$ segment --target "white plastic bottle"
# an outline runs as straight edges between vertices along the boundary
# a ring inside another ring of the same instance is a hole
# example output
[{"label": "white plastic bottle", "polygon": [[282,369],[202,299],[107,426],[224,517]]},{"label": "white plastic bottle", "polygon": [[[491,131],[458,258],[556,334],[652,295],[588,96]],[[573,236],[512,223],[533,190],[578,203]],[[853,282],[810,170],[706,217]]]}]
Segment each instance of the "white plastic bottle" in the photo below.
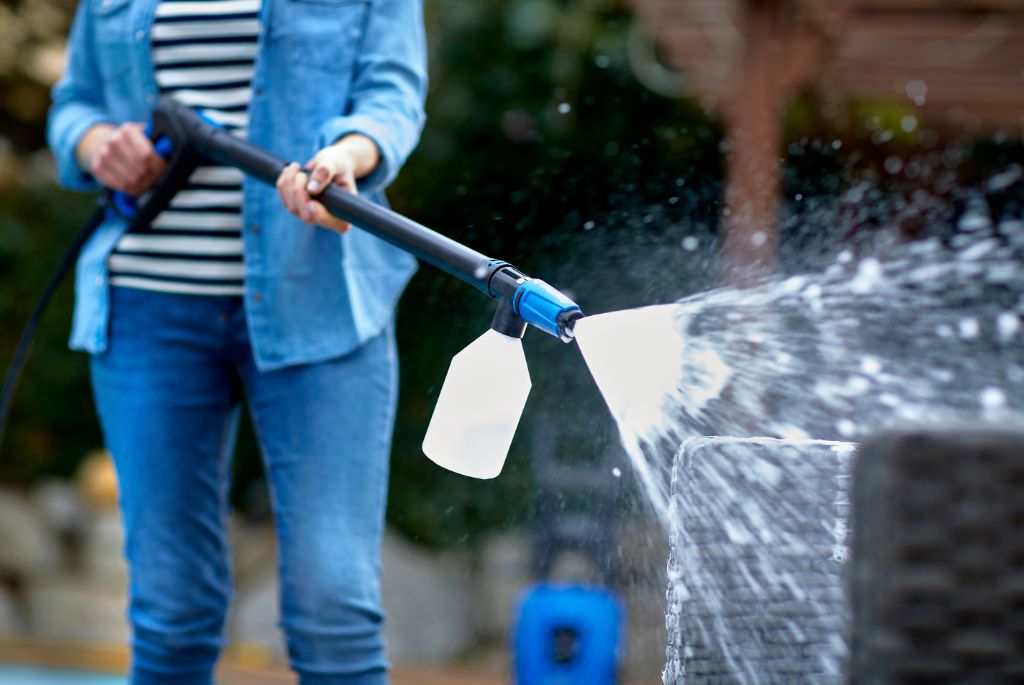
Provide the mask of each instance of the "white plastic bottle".
[{"label": "white plastic bottle", "polygon": [[531,383],[521,340],[490,329],[453,358],[443,385],[422,445],[423,453],[438,465],[463,475],[481,479],[495,478],[501,471],[531,388]]}]

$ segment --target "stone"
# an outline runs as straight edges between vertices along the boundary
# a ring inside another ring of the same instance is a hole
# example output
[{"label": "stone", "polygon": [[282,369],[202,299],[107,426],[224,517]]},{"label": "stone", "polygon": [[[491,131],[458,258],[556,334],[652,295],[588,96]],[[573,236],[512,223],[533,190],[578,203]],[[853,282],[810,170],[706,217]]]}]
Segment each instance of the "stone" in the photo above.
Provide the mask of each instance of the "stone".
[{"label": "stone", "polygon": [[501,533],[489,537],[482,546],[475,583],[475,623],[477,631],[484,638],[505,640],[511,631],[521,592],[534,580],[531,568],[531,542],[528,536],[520,533]]},{"label": "stone", "polygon": [[0,494],[0,574],[21,579],[32,579],[53,574],[60,569],[60,550],[56,539],[28,498],[11,490],[2,490]]},{"label": "stone", "polygon": [[232,563],[234,576],[239,587],[243,586],[252,578],[262,579],[266,574],[267,570],[276,571],[277,565],[276,534],[272,523],[247,523],[239,521],[237,516],[229,520],[229,533],[232,552]]},{"label": "stone", "polygon": [[55,479],[47,479],[35,487],[30,494],[31,501],[37,513],[50,530],[61,536],[81,534],[87,520],[84,504],[74,486],[66,481]]},{"label": "stone", "polygon": [[29,616],[29,629],[33,638],[41,640],[80,642],[124,643],[129,640],[129,629],[126,617],[126,597],[123,591],[104,590],[81,578],[62,577],[42,580],[29,586],[26,596]]},{"label": "stone", "polygon": [[438,663],[448,661],[467,649],[475,640],[472,587],[469,575],[469,560],[445,553],[434,553],[419,548],[389,530],[385,535],[382,551],[382,585],[384,609],[386,613],[385,632],[390,657],[398,661],[425,663]]},{"label": "stone", "polygon": [[93,515],[83,536],[82,555],[82,568],[84,576],[92,585],[112,593],[124,592],[127,586],[128,573],[127,564],[123,557],[124,531],[118,511],[106,509],[98,511]]},{"label": "stone", "polygon": [[26,628],[24,618],[21,614],[14,596],[11,591],[4,587],[0,586],[0,635],[12,636],[20,634],[24,632]]},{"label": "stone", "polygon": [[558,552],[555,556],[551,568],[549,580],[559,583],[591,585],[600,584],[599,576],[600,574],[597,565],[591,556],[575,549],[567,549]]},{"label": "stone", "polygon": [[276,564],[272,563],[257,571],[251,568],[245,578],[238,583],[228,622],[228,635],[233,647],[252,652],[261,650],[270,654],[279,659],[284,659],[286,652],[282,633],[278,626],[279,608],[279,587]]}]

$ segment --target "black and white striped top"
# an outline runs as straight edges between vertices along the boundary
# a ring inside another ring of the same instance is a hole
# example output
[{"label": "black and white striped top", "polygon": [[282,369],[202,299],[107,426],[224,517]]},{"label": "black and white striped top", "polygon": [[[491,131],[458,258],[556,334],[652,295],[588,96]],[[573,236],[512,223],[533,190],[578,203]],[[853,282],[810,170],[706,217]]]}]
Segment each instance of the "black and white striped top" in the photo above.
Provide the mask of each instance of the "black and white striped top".
[{"label": "black and white striped top", "polygon": [[[243,295],[244,272],[241,230],[242,172],[227,166],[202,166],[195,170],[187,184],[150,226],[134,230],[121,238],[108,263],[112,285],[158,291],[204,295]],[[185,105],[197,108],[238,136],[246,137],[253,70],[260,29],[260,0],[160,0],[152,31],[152,48],[158,86],[162,97],[168,96]]]}]

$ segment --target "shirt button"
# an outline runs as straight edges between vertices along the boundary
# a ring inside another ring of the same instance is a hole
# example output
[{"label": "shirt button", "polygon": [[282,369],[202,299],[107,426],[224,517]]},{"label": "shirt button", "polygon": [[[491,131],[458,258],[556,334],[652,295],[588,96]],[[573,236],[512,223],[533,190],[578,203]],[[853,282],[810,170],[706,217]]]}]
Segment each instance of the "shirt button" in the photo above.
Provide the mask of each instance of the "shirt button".
[{"label": "shirt button", "polygon": [[263,299],[263,295],[261,293],[257,292],[252,295],[252,299],[254,303],[258,304],[262,303]]},{"label": "shirt button", "polygon": [[103,284],[104,280],[102,276],[97,276],[94,278],[94,282],[96,286],[100,286]]},{"label": "shirt button", "polygon": [[139,42],[143,41],[145,37],[145,32],[141,29],[136,31],[135,36],[136,40]]},{"label": "shirt button", "polygon": [[257,223],[255,223],[250,225],[250,232],[258,235],[260,232],[260,225]]}]

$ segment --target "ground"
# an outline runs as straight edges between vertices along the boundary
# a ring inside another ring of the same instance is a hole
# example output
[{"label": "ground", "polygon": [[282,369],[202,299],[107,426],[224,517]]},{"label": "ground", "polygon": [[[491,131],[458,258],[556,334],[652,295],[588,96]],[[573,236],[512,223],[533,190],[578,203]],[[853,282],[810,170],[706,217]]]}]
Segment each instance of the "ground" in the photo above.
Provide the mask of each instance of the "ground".
[{"label": "ground", "polygon": [[[45,644],[15,641],[2,641],[0,645],[0,667],[13,664],[106,673],[124,673],[128,663],[128,648],[119,645],[107,647]],[[507,675],[490,668],[469,666],[448,667],[400,665],[392,673],[392,685],[503,685],[508,682]],[[289,685],[295,682],[294,676],[283,665],[251,663],[258,660],[243,653],[229,654],[225,656],[218,675],[218,682],[224,685]]]}]

